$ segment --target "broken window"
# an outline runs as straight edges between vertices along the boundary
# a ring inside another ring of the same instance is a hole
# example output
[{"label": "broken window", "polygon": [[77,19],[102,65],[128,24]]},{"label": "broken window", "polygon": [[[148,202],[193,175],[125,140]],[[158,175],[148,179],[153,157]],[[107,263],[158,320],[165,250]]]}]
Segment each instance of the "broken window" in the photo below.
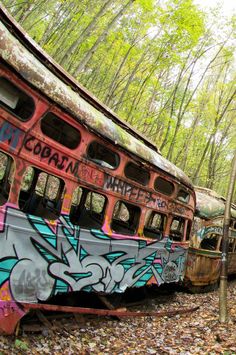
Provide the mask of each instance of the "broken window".
[{"label": "broken window", "polygon": [[187,223],[186,236],[186,240],[187,242],[190,238],[190,235],[192,227],[192,223],[189,219]]},{"label": "broken window", "polygon": [[106,197],[96,192],[91,191],[85,188],[78,187],[73,194],[71,210],[70,211],[70,219],[73,224],[78,225],[83,228],[101,228],[103,224],[105,214],[105,210],[107,202]]},{"label": "broken window", "polygon": [[229,238],[228,243],[228,252],[235,252],[235,247],[236,239],[234,238]]},{"label": "broken window", "polygon": [[166,180],[160,176],[156,178],[154,184],[154,189],[157,191],[162,193],[166,195],[171,195],[174,191],[174,184],[167,180]]},{"label": "broken window", "polygon": [[50,219],[55,219],[59,217],[61,210],[63,200],[64,190],[65,185],[63,180],[40,170],[29,167],[26,170],[22,180],[21,190],[19,198],[19,206],[21,210],[26,213],[35,215],[43,218]]},{"label": "broken window", "polygon": [[220,235],[213,234],[209,234],[208,236],[207,234],[201,242],[200,247],[201,249],[210,250],[216,251],[219,243],[219,239]]},{"label": "broken window", "polygon": [[236,229],[236,221],[232,219],[230,221],[230,228],[235,229]]},{"label": "broken window", "polygon": [[74,191],[72,197],[72,205],[77,206],[79,205],[81,198],[83,189],[82,191],[82,188],[78,186]]},{"label": "broken window", "polygon": [[0,105],[6,109],[11,113],[18,118],[23,121],[27,121],[33,115],[35,108],[34,100],[28,95],[23,91],[16,86],[10,81],[6,78],[0,76]]},{"label": "broken window", "polygon": [[0,205],[2,205],[6,203],[8,199],[13,176],[14,169],[13,160],[11,157],[4,153],[0,151]]},{"label": "broken window", "polygon": [[90,143],[87,151],[87,155],[88,159],[89,159],[97,164],[110,169],[115,169],[118,167],[120,159],[119,160],[119,155],[108,148],[102,144],[96,141],[94,141]]},{"label": "broken window", "polygon": [[150,174],[147,170],[140,166],[132,162],[129,162],[125,167],[125,176],[130,179],[139,183],[143,185],[147,185],[149,182],[150,178]]},{"label": "broken window", "polygon": [[170,238],[175,241],[182,241],[184,236],[184,228],[185,220],[181,217],[174,217],[171,224],[170,231]]},{"label": "broken window", "polygon": [[166,219],[166,215],[159,213],[155,211],[151,211],[151,213],[147,214],[144,229],[144,236],[151,238],[158,239],[158,240],[162,239],[164,230],[165,229]]},{"label": "broken window", "polygon": [[77,148],[80,142],[81,138],[80,132],[74,127],[66,122],[62,119],[51,112],[49,112],[42,118],[41,123],[41,129],[44,134],[50,138],[68,148],[73,149]]},{"label": "broken window", "polygon": [[177,199],[182,202],[187,203],[189,202],[190,196],[188,192],[186,190],[180,189],[177,195]]},{"label": "broken window", "polygon": [[134,234],[137,230],[139,223],[140,212],[140,208],[123,201],[117,201],[113,213],[111,225],[112,230],[116,233],[123,234]]}]

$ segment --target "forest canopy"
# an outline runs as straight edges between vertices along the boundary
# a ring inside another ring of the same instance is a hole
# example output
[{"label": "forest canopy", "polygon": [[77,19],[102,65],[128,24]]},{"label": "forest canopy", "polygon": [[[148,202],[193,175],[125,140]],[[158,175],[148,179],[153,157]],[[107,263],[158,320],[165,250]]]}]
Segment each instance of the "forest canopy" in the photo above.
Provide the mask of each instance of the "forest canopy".
[{"label": "forest canopy", "polygon": [[235,39],[236,15],[225,19],[218,7],[206,14],[191,0],[10,0],[1,0],[7,9],[37,43],[82,84],[123,119],[155,143],[165,157],[182,169],[192,180],[194,184],[213,189],[222,195],[226,195],[232,159],[236,145],[236,84]]}]

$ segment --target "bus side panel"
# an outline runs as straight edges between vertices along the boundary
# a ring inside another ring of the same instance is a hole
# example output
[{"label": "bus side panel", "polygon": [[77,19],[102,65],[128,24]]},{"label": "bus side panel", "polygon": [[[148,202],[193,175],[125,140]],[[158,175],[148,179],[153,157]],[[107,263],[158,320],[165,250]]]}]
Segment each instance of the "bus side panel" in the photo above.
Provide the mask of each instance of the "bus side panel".
[{"label": "bus side panel", "polygon": [[8,204],[1,208],[0,216],[1,220],[0,243],[0,307],[2,311],[0,315],[0,324],[7,324],[3,309],[7,306],[12,308],[14,316],[19,319],[24,315],[24,311],[19,308],[20,303],[38,303],[47,301],[51,297],[59,293],[66,293],[80,290],[110,293],[115,292],[124,292],[127,287],[139,287],[149,283],[155,283],[159,285],[165,282],[176,282],[182,279],[185,267],[187,248],[171,242],[168,238],[158,241],[150,242],[125,236],[118,238],[108,236],[100,230],[85,230],[71,224],[67,215],[61,216],[58,221],[49,222],[39,217],[25,214],[13,206]]},{"label": "bus side panel", "polygon": [[217,252],[199,249],[193,248],[190,247],[188,253],[186,274],[185,275],[185,282],[187,285],[189,281],[191,285],[198,286],[204,286],[216,283],[218,280],[220,275],[221,257],[221,253]]},{"label": "bus side panel", "polygon": [[236,274],[236,253],[234,252],[229,252],[228,257],[228,274]]}]

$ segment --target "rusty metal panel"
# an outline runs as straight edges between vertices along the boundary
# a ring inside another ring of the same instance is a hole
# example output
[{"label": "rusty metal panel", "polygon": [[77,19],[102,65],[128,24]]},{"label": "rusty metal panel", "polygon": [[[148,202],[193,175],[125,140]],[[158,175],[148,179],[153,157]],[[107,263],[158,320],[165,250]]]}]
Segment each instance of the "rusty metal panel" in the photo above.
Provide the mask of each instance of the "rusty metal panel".
[{"label": "rusty metal panel", "polygon": [[199,306],[192,307],[172,310],[162,311],[130,311],[122,309],[113,310],[107,309],[86,308],[82,307],[75,307],[55,305],[45,304],[31,304],[23,303],[22,305],[25,310],[37,309],[49,311],[55,311],[79,314],[91,314],[103,316],[107,316],[130,317],[139,317],[152,316],[157,317],[168,316],[172,316],[176,314],[182,314],[191,312],[197,310]]},{"label": "rusty metal panel", "polygon": [[189,248],[188,256],[187,261],[187,266],[185,278],[185,282],[190,281],[192,285],[197,286],[204,286],[216,283],[218,280],[220,275],[221,259],[221,252],[212,251],[192,248]]},{"label": "rusty metal panel", "polygon": [[228,272],[229,276],[231,274],[236,274],[236,253],[234,252],[229,252],[228,257]]},{"label": "rusty metal panel", "polygon": [[129,133],[122,127],[107,117],[100,111],[94,107],[85,100],[68,85],[67,85],[56,76],[21,43],[13,36],[5,26],[1,22],[0,27],[0,56],[17,71],[25,80],[50,98],[69,112],[81,122],[85,124],[99,134],[112,141],[116,144],[141,158],[175,177],[188,186],[192,186],[190,179],[185,175],[183,171],[178,168],[154,150],[147,146],[141,141]]},{"label": "rusty metal panel", "polygon": [[[225,199],[214,191],[206,188],[195,187],[196,199],[196,215],[201,218],[210,219],[215,218],[220,216],[224,217],[225,205]],[[236,219],[236,210],[235,205],[231,204],[231,216]]]},{"label": "rusty metal panel", "polygon": [[219,216],[224,215],[225,205],[225,203],[222,198],[213,191],[208,189],[196,187],[195,189],[196,197],[196,215],[201,218],[211,219],[216,217]]}]

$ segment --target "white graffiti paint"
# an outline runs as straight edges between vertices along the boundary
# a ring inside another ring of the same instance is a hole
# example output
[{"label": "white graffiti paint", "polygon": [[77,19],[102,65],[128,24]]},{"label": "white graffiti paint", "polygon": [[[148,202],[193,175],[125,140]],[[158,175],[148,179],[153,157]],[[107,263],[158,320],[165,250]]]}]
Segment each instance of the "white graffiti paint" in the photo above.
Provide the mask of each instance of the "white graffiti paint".
[{"label": "white graffiti paint", "polygon": [[45,301],[57,293],[83,290],[110,293],[115,292],[122,292],[128,287],[136,287],[145,285],[154,275],[157,284],[168,282],[176,282],[182,279],[186,260],[186,249],[177,246],[173,246],[167,238],[149,243],[143,240],[136,240],[127,237],[116,239],[106,235],[101,231],[80,229],[70,223],[68,216],[60,217],[54,229],[46,221],[41,218],[25,214],[9,206],[5,213],[5,220],[0,236],[0,267],[6,271],[0,274],[0,286],[9,278],[12,295],[16,301],[31,302]]}]

